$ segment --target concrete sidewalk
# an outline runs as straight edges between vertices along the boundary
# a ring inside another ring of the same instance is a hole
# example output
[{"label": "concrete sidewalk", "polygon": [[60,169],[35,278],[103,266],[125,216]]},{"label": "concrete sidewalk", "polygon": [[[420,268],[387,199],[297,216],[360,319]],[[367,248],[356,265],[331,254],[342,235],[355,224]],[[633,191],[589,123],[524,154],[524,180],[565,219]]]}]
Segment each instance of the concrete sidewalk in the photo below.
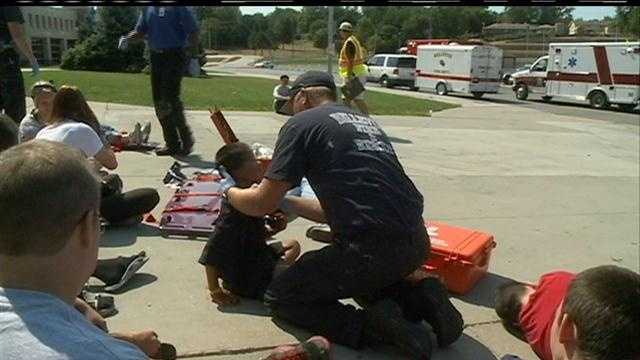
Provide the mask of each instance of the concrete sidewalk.
[{"label": "concrete sidewalk", "polygon": [[[517,354],[524,359],[536,359],[526,345],[509,336],[501,327],[492,308],[494,289],[507,279],[535,281],[540,274],[557,269],[580,270],[600,264],[616,264],[638,271],[640,138],[638,127],[549,114],[526,108],[498,104],[490,106],[464,98],[463,107],[433,114],[432,118],[381,116],[375,117],[388,133],[407,172],[425,196],[425,217],[461,226],[485,230],[495,235],[498,246],[494,251],[490,274],[469,294],[454,300],[466,319],[465,335],[449,349],[435,351],[434,360],[492,360],[508,353]],[[245,301],[239,306],[221,311],[209,302],[205,289],[203,269],[196,261],[205,242],[199,240],[163,239],[153,227],[141,225],[134,229],[110,229],[103,237],[100,257],[127,255],[144,249],[152,258],[121,294],[114,296],[120,313],[109,320],[112,331],[155,329],[165,341],[174,343],[182,355],[200,355],[208,359],[260,359],[266,348],[307,338],[309,334],[281,323],[273,322],[260,303]],[[172,191],[162,185],[162,177],[174,160],[136,152],[118,153],[120,165],[117,172],[123,177],[126,189],[154,187],[161,193],[161,205],[153,212],[157,219]],[[272,113],[224,112],[240,140],[273,146],[279,129],[287,118]],[[186,115],[195,132],[197,143],[194,154],[179,160],[193,169],[210,167],[214,153],[223,144],[205,111],[191,111]],[[101,122],[130,131],[135,122],[153,121],[152,140],[161,141],[160,127],[151,108],[122,105],[91,103]],[[401,355],[388,348],[365,350],[359,353],[337,346],[336,359],[402,359]],[[303,238],[308,222],[297,220],[279,237],[300,239],[305,252],[323,245]]]}]

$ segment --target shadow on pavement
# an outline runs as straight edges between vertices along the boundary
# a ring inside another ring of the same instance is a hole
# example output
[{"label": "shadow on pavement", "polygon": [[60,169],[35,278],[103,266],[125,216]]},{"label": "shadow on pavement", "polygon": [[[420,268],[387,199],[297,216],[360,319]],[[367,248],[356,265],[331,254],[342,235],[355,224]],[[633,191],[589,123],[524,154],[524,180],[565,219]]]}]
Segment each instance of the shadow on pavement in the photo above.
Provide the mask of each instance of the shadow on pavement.
[{"label": "shadow on pavement", "polygon": [[122,247],[134,244],[138,236],[144,237],[159,236],[160,234],[159,230],[155,227],[142,223],[136,226],[120,227],[108,227],[100,240],[100,247]]},{"label": "shadow on pavement", "polygon": [[514,281],[513,279],[489,272],[486,277],[481,280],[471,292],[465,295],[454,295],[454,297],[464,302],[489,308],[494,308],[494,300],[495,292],[499,286],[507,282]]},{"label": "shadow on pavement", "polygon": [[241,298],[239,305],[229,306],[217,306],[218,311],[225,313],[239,314],[252,315],[257,316],[266,317],[270,316],[269,310],[264,304],[259,301],[245,298]]},{"label": "shadow on pavement", "polygon": [[308,332],[289,323],[283,320],[273,317],[272,321],[275,325],[283,331],[295,337],[299,341],[301,342],[306,340],[313,335]]},{"label": "shadow on pavement", "polygon": [[[437,349],[435,337],[433,339],[434,346],[433,353],[433,360],[498,360],[495,356],[486,346],[470,336],[463,334],[457,342],[445,349]],[[391,360],[406,359],[397,349],[390,345],[386,344],[381,344],[374,347],[357,350],[334,344],[334,359],[341,359]],[[273,317],[272,322],[283,331],[288,333],[295,337],[298,341],[303,342],[313,335],[282,320]]]},{"label": "shadow on pavement", "polygon": [[[120,294],[137,289],[150,284],[154,282],[158,279],[155,275],[147,273],[136,273],[126,284],[116,291],[110,292],[113,294]],[[96,293],[104,291],[104,285],[90,285],[86,287],[88,291]]]},{"label": "shadow on pavement", "polygon": [[464,333],[458,341],[448,348],[440,350],[434,350],[433,360],[497,360],[496,356],[483,344],[471,337],[465,334]]},{"label": "shadow on pavement", "polygon": [[411,144],[413,143],[411,140],[405,139],[389,136],[388,137],[389,141],[393,143],[407,144]]},{"label": "shadow on pavement", "polygon": [[187,156],[176,156],[175,159],[186,163],[190,166],[196,168],[205,169],[209,169],[214,168],[214,162],[210,160],[203,159],[200,154],[192,154]]}]

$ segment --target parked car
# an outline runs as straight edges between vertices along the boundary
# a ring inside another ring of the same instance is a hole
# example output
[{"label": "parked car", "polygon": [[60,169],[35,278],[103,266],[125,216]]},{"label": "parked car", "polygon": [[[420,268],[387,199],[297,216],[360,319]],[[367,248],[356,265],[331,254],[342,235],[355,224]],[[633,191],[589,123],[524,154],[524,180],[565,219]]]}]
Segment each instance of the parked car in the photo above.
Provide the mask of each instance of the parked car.
[{"label": "parked car", "polygon": [[512,75],[526,70],[530,70],[531,64],[527,64],[525,65],[520,67],[512,71],[503,74],[502,79],[503,84],[507,85],[511,85],[512,79]]},{"label": "parked car", "polygon": [[397,86],[408,86],[415,90],[415,73],[417,57],[413,55],[395,54],[377,54],[370,58],[367,64],[368,68],[367,81],[378,82],[382,86],[390,88]]},{"label": "parked car", "polygon": [[273,69],[274,67],[274,65],[272,61],[267,60],[265,61],[256,62],[254,65],[254,68],[264,68]]}]

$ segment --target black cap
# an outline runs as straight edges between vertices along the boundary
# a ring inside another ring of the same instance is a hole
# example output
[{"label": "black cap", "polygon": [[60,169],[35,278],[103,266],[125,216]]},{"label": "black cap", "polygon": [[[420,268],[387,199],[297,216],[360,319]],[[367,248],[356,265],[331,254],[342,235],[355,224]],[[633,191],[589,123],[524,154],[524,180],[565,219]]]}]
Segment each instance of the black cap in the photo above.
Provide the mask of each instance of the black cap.
[{"label": "black cap", "polygon": [[336,86],[332,76],[329,73],[320,71],[307,71],[296,78],[291,87],[289,100],[279,109],[276,110],[277,113],[285,115],[293,115],[293,107],[292,102],[298,92],[304,88],[311,87],[325,87],[330,89],[335,92]]},{"label": "black cap", "polygon": [[336,90],[336,86],[333,77],[329,73],[321,71],[307,71],[296,78],[296,79],[292,85],[290,93],[292,100],[295,96],[301,89],[309,87],[315,87],[315,86],[328,88],[334,91]]}]

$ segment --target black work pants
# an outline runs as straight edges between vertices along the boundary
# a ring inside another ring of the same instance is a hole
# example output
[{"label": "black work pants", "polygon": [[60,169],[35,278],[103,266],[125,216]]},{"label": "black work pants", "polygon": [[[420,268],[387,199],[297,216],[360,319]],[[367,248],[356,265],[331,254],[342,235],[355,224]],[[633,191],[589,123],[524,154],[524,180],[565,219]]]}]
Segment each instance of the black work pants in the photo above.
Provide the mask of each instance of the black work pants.
[{"label": "black work pants", "polygon": [[12,49],[8,49],[0,52],[0,113],[3,109],[5,114],[12,118],[18,125],[26,114],[25,90],[23,78],[20,68],[20,59],[18,54]]},{"label": "black work pants", "polygon": [[191,131],[186,121],[184,113],[183,104],[180,98],[181,87],[181,83],[186,64],[186,57],[183,49],[174,49],[161,52],[151,51],[150,57],[151,69],[151,83],[153,100],[156,114],[162,127],[164,140],[167,147],[176,150],[180,149],[183,146],[191,146],[193,142]]},{"label": "black work pants", "polygon": [[319,250],[307,252],[288,269],[272,281],[265,295],[265,303],[270,307],[273,316],[281,318],[337,343],[356,348],[362,346],[363,334],[366,330],[366,309],[357,309],[353,306],[340,303],[338,299],[368,297],[389,287],[394,287],[423,263],[429,251],[429,246],[424,225],[420,224],[413,232],[407,234],[372,232],[367,232],[347,237],[336,236],[333,243]]},{"label": "black work pants", "polygon": [[100,210],[102,217],[110,223],[117,223],[131,218],[135,216],[142,215],[151,211],[159,202],[159,196],[157,190],[150,188],[143,188],[108,196],[102,198],[101,203]]}]

